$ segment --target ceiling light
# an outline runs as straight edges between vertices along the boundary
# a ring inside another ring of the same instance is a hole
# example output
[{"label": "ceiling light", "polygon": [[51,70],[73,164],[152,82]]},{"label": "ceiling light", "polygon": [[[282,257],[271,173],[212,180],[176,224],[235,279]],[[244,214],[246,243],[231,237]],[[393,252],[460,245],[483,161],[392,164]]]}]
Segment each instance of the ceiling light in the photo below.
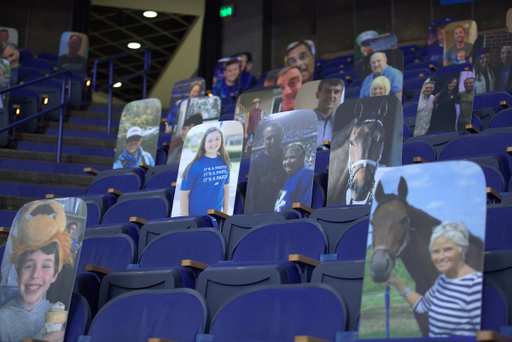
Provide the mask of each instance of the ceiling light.
[{"label": "ceiling light", "polygon": [[142,46],[141,45],[140,43],[133,42],[131,42],[127,44],[128,48],[133,49],[138,49]]},{"label": "ceiling light", "polygon": [[157,12],[153,11],[145,11],[143,14],[143,16],[149,18],[153,18],[157,16],[158,15]]},{"label": "ceiling light", "polygon": [[122,86],[122,83],[120,82],[118,82],[113,85],[114,88],[118,88]]}]

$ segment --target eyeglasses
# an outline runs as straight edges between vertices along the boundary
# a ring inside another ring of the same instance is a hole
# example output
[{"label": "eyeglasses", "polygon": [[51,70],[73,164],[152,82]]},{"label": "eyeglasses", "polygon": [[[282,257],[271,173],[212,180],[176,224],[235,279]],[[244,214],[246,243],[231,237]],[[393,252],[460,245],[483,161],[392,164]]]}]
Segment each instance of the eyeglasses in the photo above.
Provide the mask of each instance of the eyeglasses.
[{"label": "eyeglasses", "polygon": [[305,40],[301,41],[297,41],[289,44],[287,48],[287,53],[285,54],[288,54],[288,52],[296,47],[301,44],[306,44],[309,48],[311,52],[312,55],[315,55],[315,46],[313,41],[311,40]]}]

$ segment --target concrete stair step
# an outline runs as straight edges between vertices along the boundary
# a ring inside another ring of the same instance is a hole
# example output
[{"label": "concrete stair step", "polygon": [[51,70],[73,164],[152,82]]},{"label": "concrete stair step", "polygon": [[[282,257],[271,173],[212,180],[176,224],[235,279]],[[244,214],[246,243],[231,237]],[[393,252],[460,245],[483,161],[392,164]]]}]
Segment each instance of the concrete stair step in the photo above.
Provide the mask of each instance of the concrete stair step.
[{"label": "concrete stair step", "polygon": [[[64,130],[63,141],[63,145],[85,146],[87,147],[108,148],[114,149],[116,146],[116,140],[103,140],[99,139],[85,138],[75,137],[71,135],[67,137]],[[27,133],[16,133],[16,140],[21,141],[31,142],[38,143],[42,143],[57,144],[58,140],[58,136],[54,135],[47,135]]]},{"label": "concrete stair step", "polygon": [[[64,130],[73,130],[90,132],[107,133],[107,127],[105,126],[90,125],[82,124],[78,124],[72,123],[66,122],[68,123],[64,123]],[[46,121],[44,123],[44,127],[47,128],[58,129],[60,123],[56,122]],[[115,127],[111,127],[111,133],[117,134],[119,128]]]},{"label": "concrete stair step", "polygon": [[[40,200],[41,198],[32,197],[10,196],[0,196],[0,210],[5,211],[18,211],[21,207],[27,203],[32,202],[30,201]],[[6,225],[1,225],[5,227]],[[10,227],[10,225],[9,225],[6,227]],[[12,219],[11,222],[12,224]]]},{"label": "concrete stair step", "polygon": [[[53,186],[61,186],[86,189],[96,179],[92,176],[67,175],[62,174],[21,171],[17,171],[0,169],[0,179],[4,182],[20,184],[25,184]],[[2,193],[1,188],[0,193]]]},{"label": "concrete stair step", "polygon": [[[84,146],[68,145],[64,144],[62,147],[62,153],[67,154],[73,155],[88,156],[94,156],[111,158],[113,159],[115,154],[114,149],[110,148],[101,148]],[[26,142],[22,141],[18,143],[17,149],[21,151],[31,151],[46,152],[57,153],[57,144]]]},{"label": "concrete stair step", "polygon": [[[40,152],[28,151],[12,150],[8,149],[0,149],[0,158],[19,159],[36,161],[51,162],[56,162],[56,157],[55,153]],[[89,156],[72,155],[68,154],[61,154],[61,163],[83,164],[87,165],[91,167],[97,166],[112,167],[114,162],[113,158]]]}]

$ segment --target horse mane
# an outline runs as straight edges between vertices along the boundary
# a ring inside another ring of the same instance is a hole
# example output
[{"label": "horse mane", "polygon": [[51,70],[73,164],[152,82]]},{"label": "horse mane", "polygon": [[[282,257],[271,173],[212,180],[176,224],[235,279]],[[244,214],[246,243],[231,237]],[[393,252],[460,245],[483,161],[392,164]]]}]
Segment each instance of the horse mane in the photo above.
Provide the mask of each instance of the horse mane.
[{"label": "horse mane", "polygon": [[344,144],[349,138],[353,129],[356,125],[355,120],[351,120],[349,124],[348,124],[340,130],[335,132],[333,132],[333,137],[332,142],[335,147],[336,145],[336,149],[341,148]]}]

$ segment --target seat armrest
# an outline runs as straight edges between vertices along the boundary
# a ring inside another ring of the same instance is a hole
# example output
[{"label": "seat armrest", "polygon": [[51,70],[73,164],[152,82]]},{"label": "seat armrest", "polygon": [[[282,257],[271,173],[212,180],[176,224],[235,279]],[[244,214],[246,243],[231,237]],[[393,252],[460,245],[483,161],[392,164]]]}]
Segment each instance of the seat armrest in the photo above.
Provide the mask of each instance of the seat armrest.
[{"label": "seat armrest", "polygon": [[151,168],[151,166],[142,162],[141,162],[137,164],[139,165],[138,166],[146,171]]},{"label": "seat armrest", "polygon": [[304,336],[295,336],[294,338],[294,342],[330,342],[330,341],[314,337],[310,336],[302,335]]},{"label": "seat armrest", "polygon": [[510,108],[511,107],[510,104],[509,105],[507,101],[500,101],[500,106],[504,109]]},{"label": "seat armrest", "polygon": [[87,167],[83,169],[83,172],[89,174],[93,176],[95,176],[100,173],[99,171],[95,169],[90,167]]},{"label": "seat armrest", "polygon": [[95,265],[87,265],[86,267],[86,271],[88,272],[92,272],[104,276],[112,272],[114,272],[114,270],[107,268]]},{"label": "seat armrest", "polygon": [[486,187],[486,193],[488,198],[492,201],[497,201],[501,202],[503,198],[496,190],[491,187]]},{"label": "seat armrest", "polygon": [[329,149],[331,148],[331,142],[326,140],[327,141],[323,141],[322,144],[323,146]]},{"label": "seat armrest", "polygon": [[477,334],[476,339],[479,341],[485,341],[508,342],[512,342],[512,338],[503,335],[493,331],[478,331]]},{"label": "seat armrest", "polygon": [[480,130],[473,125],[471,124],[467,124],[465,127],[465,129],[469,132],[473,134],[478,133],[480,133]]},{"label": "seat armrest", "polygon": [[202,270],[206,269],[208,265],[194,260],[186,259],[188,260],[182,260],[182,267],[189,267],[197,269]]},{"label": "seat armrest", "polygon": [[107,192],[109,193],[107,194],[112,194],[116,196],[120,196],[124,193],[121,191],[113,188],[109,188]]},{"label": "seat armrest", "polygon": [[302,215],[304,216],[308,216],[315,211],[311,208],[301,203],[297,202],[296,203],[292,203],[292,209],[296,210],[297,211]]},{"label": "seat armrest", "polygon": [[427,163],[429,162],[424,159],[425,158],[419,157],[414,157],[413,159],[413,163],[417,164],[422,163]]},{"label": "seat armrest", "polygon": [[46,194],[45,197],[47,199],[54,199],[61,198],[61,196],[54,194]]},{"label": "seat armrest", "polygon": [[141,225],[141,226],[146,224],[149,221],[142,218],[137,217],[133,216],[135,217],[130,217],[129,222],[131,223],[135,223]]},{"label": "seat armrest", "polygon": [[298,262],[312,266],[316,266],[315,267],[321,262],[319,261],[314,259],[298,254],[292,254],[288,256],[288,261],[293,262]]}]

